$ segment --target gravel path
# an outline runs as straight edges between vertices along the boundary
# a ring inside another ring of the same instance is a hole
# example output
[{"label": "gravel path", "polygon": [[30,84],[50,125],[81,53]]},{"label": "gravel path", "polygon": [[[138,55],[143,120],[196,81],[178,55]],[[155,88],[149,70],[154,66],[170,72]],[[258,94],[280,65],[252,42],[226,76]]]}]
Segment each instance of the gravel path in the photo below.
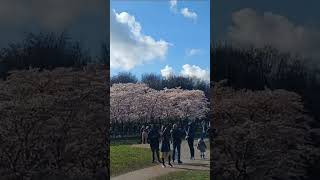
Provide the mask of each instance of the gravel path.
[{"label": "gravel path", "polygon": [[[181,154],[181,160],[184,164],[177,164],[173,163],[173,167],[171,168],[167,166],[166,168],[162,168],[161,166],[162,165],[157,163],[155,166],[150,167],[134,171],[114,177],[111,178],[111,180],[148,180],[152,178],[167,174],[171,172],[179,171],[192,170],[200,170],[209,171],[210,169],[210,151],[211,150],[207,149],[206,153],[206,159],[202,160],[200,157],[199,151],[195,148],[197,143],[196,140],[194,144],[195,152],[195,160],[190,160],[190,153],[188,145],[186,141],[182,141]],[[134,147],[149,148],[151,147],[147,144],[135,144]],[[206,140],[206,143],[207,147],[210,147],[210,145]],[[150,157],[151,155],[151,150],[150,152]]]}]

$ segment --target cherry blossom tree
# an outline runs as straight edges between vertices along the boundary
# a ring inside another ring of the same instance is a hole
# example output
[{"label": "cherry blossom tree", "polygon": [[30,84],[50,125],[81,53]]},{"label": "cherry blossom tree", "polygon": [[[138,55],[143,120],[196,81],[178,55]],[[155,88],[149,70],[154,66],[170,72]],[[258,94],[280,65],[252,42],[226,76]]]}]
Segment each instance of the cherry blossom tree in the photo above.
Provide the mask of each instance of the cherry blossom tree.
[{"label": "cherry blossom tree", "polygon": [[311,119],[305,115],[301,97],[295,93],[283,90],[276,90],[272,91],[267,89],[262,91],[238,90],[223,86],[219,83],[216,83],[212,91],[212,100],[213,118],[211,122],[214,128],[217,129],[217,135],[212,138],[211,162],[212,178],[217,180],[224,179],[236,180],[263,179],[294,179],[304,179],[306,172],[306,166],[308,162],[315,154],[319,154],[319,150],[310,145],[308,130],[311,128],[306,123]]},{"label": "cherry blossom tree", "polygon": [[113,84],[110,91],[110,105],[111,121],[115,122],[146,121],[144,122],[152,121],[156,119],[162,119],[164,120],[172,118],[190,119],[200,119],[205,117],[209,110],[208,106],[208,102],[202,90],[183,90],[180,88],[157,90],[153,89],[142,83],[126,83],[124,84],[120,83],[118,84]]},{"label": "cherry blossom tree", "polygon": [[152,89],[143,84],[125,83],[120,83],[118,84],[113,84],[110,91],[110,105],[111,122],[127,122],[134,121],[140,119],[145,116],[146,116],[146,109],[148,105],[146,103],[146,95],[144,94],[151,94]]},{"label": "cherry blossom tree", "polygon": [[207,114],[209,110],[208,107],[209,103],[205,96],[203,91],[199,90],[183,90],[179,88],[175,88],[173,89],[169,89],[161,90],[160,93],[161,95],[162,93],[163,101],[164,102],[161,106],[162,108],[160,113],[165,113],[166,118],[174,117],[172,118],[191,119],[199,119],[204,118]]},{"label": "cherry blossom tree", "polygon": [[109,108],[108,93],[109,90],[107,82],[108,72],[103,70],[101,66],[89,66],[82,69],[71,69],[59,68],[51,71],[34,69],[19,71],[13,71],[6,81],[0,81],[0,176],[4,179],[49,179],[49,177],[56,179],[73,178],[77,179],[85,177],[93,178],[97,172],[103,172],[107,177],[108,161],[108,128],[109,124],[108,115]]}]

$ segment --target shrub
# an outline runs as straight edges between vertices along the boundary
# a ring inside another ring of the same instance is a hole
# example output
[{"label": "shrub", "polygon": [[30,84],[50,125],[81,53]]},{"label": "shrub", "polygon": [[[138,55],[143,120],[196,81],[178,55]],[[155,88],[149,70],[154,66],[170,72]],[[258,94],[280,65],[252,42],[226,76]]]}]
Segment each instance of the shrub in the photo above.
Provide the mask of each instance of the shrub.
[{"label": "shrub", "polygon": [[45,70],[40,72],[38,69],[33,69],[18,71],[13,71],[6,81],[0,81],[0,176],[5,179],[34,179],[38,178],[46,179],[50,177],[79,178],[87,177],[90,178],[102,172],[108,177],[108,121],[109,104],[108,95],[109,90],[108,86],[105,82],[108,75],[98,67],[88,67],[81,70],[58,68],[52,71]]},{"label": "shrub", "polygon": [[314,159],[314,155],[319,154],[319,149],[311,145],[308,122],[310,118],[306,116],[301,98],[298,94],[284,90],[265,90],[255,91],[242,89],[236,90],[230,87],[221,86],[221,83],[216,83],[212,91],[212,100],[213,116],[212,123],[218,132],[216,136],[212,136],[211,167],[213,179],[220,180],[224,179],[233,180],[268,179],[302,179],[307,177],[307,167],[310,160]]}]

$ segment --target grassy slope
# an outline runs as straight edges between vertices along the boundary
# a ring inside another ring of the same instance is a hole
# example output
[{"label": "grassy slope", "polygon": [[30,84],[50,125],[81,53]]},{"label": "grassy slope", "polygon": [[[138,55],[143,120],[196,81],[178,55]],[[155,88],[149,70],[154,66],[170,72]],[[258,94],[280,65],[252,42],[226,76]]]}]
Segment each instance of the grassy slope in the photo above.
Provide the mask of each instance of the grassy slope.
[{"label": "grassy slope", "polygon": [[135,147],[131,147],[127,145],[111,145],[110,150],[111,159],[110,157],[111,169],[111,176],[114,176],[146,167],[153,165],[155,165],[151,163],[151,160],[152,162],[150,149],[139,148]]}]

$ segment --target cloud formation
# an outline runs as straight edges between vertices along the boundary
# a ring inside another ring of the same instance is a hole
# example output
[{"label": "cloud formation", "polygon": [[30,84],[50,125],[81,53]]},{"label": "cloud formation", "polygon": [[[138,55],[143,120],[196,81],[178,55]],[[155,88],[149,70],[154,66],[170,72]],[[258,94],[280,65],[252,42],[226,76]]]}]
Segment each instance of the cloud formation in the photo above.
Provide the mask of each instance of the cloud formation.
[{"label": "cloud formation", "polygon": [[110,22],[110,67],[116,69],[129,70],[135,67],[135,66],[144,64],[153,61],[157,59],[161,59],[165,58],[169,48],[170,44],[164,40],[155,40],[153,37],[145,35],[141,32],[142,28],[139,22],[136,21],[135,17],[126,12],[117,13],[114,9],[111,13]]},{"label": "cloud formation", "polygon": [[177,12],[177,0],[171,0],[169,1],[170,7],[170,8],[173,12]]},{"label": "cloud formation", "polygon": [[210,82],[210,72],[207,70],[201,69],[199,66],[186,64],[182,66],[182,69],[180,73],[183,76],[188,77],[192,77],[197,78],[203,80],[207,82]]},{"label": "cloud formation", "polygon": [[[192,11],[188,8],[181,8],[180,11],[181,15],[182,15],[187,18],[191,19],[195,21],[196,20],[198,15],[197,14],[197,13]],[[178,1],[176,0],[169,0],[170,8],[171,11],[175,13],[178,13],[178,7],[177,9],[178,3]]]},{"label": "cloud formation", "polygon": [[255,10],[249,8],[245,8],[233,13],[232,18],[233,25],[229,27],[229,30],[227,34],[227,38],[232,42],[238,46],[243,46],[245,47],[251,45],[255,47],[262,47],[268,45],[270,45],[278,49],[283,52],[289,52],[294,54],[298,54],[308,58],[320,58],[320,51],[317,50],[320,45],[320,32],[319,30],[308,27],[291,22],[288,18],[280,15],[275,14],[271,12],[266,12],[262,14],[258,14]]},{"label": "cloud formation", "polygon": [[181,12],[181,13],[184,17],[189,18],[193,20],[196,20],[197,18],[197,14],[196,13],[191,11],[187,8],[182,8],[180,12]]},{"label": "cloud formation", "polygon": [[167,65],[166,65],[164,69],[161,69],[161,75],[166,78],[170,77],[170,76],[174,75],[174,71],[173,68]]},{"label": "cloud formation", "polygon": [[[210,72],[209,70],[205,70],[199,67],[200,66],[186,64],[182,66],[182,70],[181,70],[179,75],[186,77],[197,78],[206,82],[210,82]],[[166,78],[171,77],[169,76],[175,75],[173,68],[168,65],[166,65],[165,68],[161,69],[161,75]]]},{"label": "cloud formation", "polygon": [[201,52],[201,49],[197,49],[193,48],[191,49],[187,49],[186,52],[187,57],[188,56],[192,56],[201,54],[202,50]]}]

